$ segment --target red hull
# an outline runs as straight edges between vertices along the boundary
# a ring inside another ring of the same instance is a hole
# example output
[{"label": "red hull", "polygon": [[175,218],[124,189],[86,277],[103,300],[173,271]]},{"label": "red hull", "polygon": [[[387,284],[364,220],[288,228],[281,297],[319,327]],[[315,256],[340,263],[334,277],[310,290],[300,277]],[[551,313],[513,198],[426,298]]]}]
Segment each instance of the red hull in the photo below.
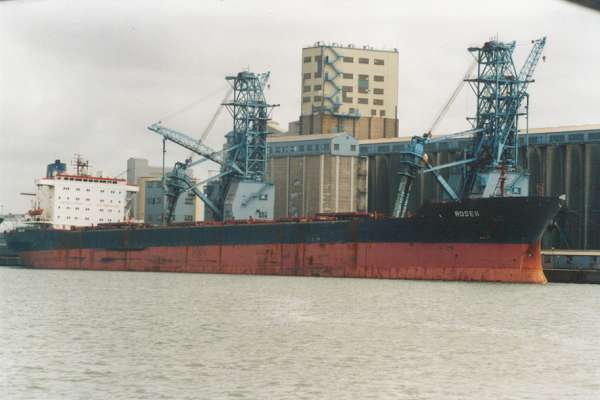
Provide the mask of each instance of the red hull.
[{"label": "red hull", "polygon": [[102,270],[241,274],[372,278],[537,283],[546,283],[541,263],[540,245],[509,244],[421,243],[352,243],[320,244],[304,244],[156,247],[140,250],[118,251],[94,249],[71,249],[22,252],[21,256],[25,264],[36,268]]}]

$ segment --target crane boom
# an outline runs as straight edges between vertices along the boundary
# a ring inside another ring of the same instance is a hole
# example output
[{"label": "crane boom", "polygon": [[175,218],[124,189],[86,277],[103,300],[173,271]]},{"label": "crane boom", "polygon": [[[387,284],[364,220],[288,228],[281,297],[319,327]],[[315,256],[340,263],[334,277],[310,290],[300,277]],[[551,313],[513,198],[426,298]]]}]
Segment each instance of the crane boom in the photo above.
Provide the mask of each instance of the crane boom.
[{"label": "crane boom", "polygon": [[223,152],[216,151],[200,142],[187,135],[160,125],[160,123],[155,123],[148,127],[148,129],[159,134],[164,138],[185,148],[224,167],[230,167],[241,173],[241,170],[235,165],[226,162],[223,157]]}]

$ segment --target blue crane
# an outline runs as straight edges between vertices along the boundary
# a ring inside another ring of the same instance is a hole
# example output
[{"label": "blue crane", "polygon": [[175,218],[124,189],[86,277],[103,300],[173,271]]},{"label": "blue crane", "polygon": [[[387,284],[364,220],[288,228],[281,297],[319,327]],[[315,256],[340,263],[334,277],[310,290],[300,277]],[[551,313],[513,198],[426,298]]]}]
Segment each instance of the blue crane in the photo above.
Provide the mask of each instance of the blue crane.
[{"label": "blue crane", "polygon": [[[269,73],[257,74],[247,71],[243,71],[234,76],[225,77],[231,86],[234,96],[231,101],[223,101],[222,105],[229,110],[233,118],[233,130],[226,135],[226,143],[221,151],[216,151],[202,142],[221,111],[219,107],[199,141],[185,134],[163,126],[160,122],[150,125],[148,129],[162,136],[163,142],[170,141],[190,151],[191,155],[185,161],[175,163],[174,167],[164,178],[165,195],[167,200],[166,213],[166,223],[172,222],[178,198],[185,192],[192,192],[204,202],[211,214],[211,219],[222,220],[226,217],[225,207],[228,195],[233,185],[239,193],[245,182],[261,183],[256,188],[242,190],[243,201],[240,203],[245,207],[254,199],[263,196],[263,192],[272,186],[265,182],[267,169],[267,125],[273,105],[267,104],[264,93],[264,89],[269,77]],[[200,182],[195,182],[187,173],[188,168],[206,161],[211,161],[221,166],[218,174]],[[259,209],[259,215],[268,215],[272,218],[272,212],[265,212]],[[192,162],[192,155],[200,156],[198,160]],[[206,184],[204,191],[198,188]],[[255,190],[251,194],[248,190]]]},{"label": "blue crane", "polygon": [[[527,116],[528,106],[524,111],[520,111],[523,101],[528,97],[527,88],[529,83],[533,82],[533,74],[539,61],[546,42],[546,37],[532,41],[533,47],[525,62],[518,73],[513,60],[515,42],[505,43],[494,40],[487,42],[481,47],[473,47],[468,49],[474,57],[477,69],[477,77],[469,78],[471,67],[463,80],[470,85],[477,98],[477,112],[475,117],[469,119],[472,123],[472,129],[432,139],[431,131],[439,123],[440,115],[435,119],[431,129],[423,135],[413,137],[406,151],[400,153],[401,170],[397,195],[393,210],[393,217],[404,217],[406,213],[411,189],[417,174],[431,172],[451,200],[456,201],[470,197],[485,197],[527,194],[528,178],[518,167],[519,144],[517,136],[519,128],[518,124],[520,116]],[[464,159],[435,167],[429,163],[424,146],[439,140],[444,140],[453,136],[468,136],[473,138],[473,144]],[[465,174],[460,194],[456,193],[440,174],[438,170],[461,165],[465,167]],[[440,114],[445,114],[449,106],[456,97],[461,86],[460,84]]]}]

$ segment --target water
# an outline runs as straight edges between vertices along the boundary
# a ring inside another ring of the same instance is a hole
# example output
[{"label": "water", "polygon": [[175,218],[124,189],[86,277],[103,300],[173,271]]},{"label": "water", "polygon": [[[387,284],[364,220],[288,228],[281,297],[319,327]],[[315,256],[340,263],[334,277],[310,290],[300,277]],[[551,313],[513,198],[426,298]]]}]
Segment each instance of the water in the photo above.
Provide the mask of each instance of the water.
[{"label": "water", "polygon": [[497,284],[184,274],[30,270],[0,268],[0,399],[464,399],[600,399],[600,285],[551,284],[545,286]]}]

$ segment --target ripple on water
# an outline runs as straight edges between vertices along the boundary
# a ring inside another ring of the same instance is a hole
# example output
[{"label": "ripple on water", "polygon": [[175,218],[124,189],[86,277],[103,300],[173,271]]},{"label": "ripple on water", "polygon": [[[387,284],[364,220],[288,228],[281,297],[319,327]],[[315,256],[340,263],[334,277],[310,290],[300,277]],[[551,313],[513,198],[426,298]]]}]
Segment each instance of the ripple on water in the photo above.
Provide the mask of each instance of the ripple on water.
[{"label": "ripple on water", "polygon": [[0,269],[0,392],[9,393],[8,398],[90,398],[214,399],[263,398],[292,399],[336,398],[445,399],[553,398],[592,399],[600,392],[600,348],[596,342],[600,326],[600,285],[550,285],[540,286],[467,283],[171,274]]}]

